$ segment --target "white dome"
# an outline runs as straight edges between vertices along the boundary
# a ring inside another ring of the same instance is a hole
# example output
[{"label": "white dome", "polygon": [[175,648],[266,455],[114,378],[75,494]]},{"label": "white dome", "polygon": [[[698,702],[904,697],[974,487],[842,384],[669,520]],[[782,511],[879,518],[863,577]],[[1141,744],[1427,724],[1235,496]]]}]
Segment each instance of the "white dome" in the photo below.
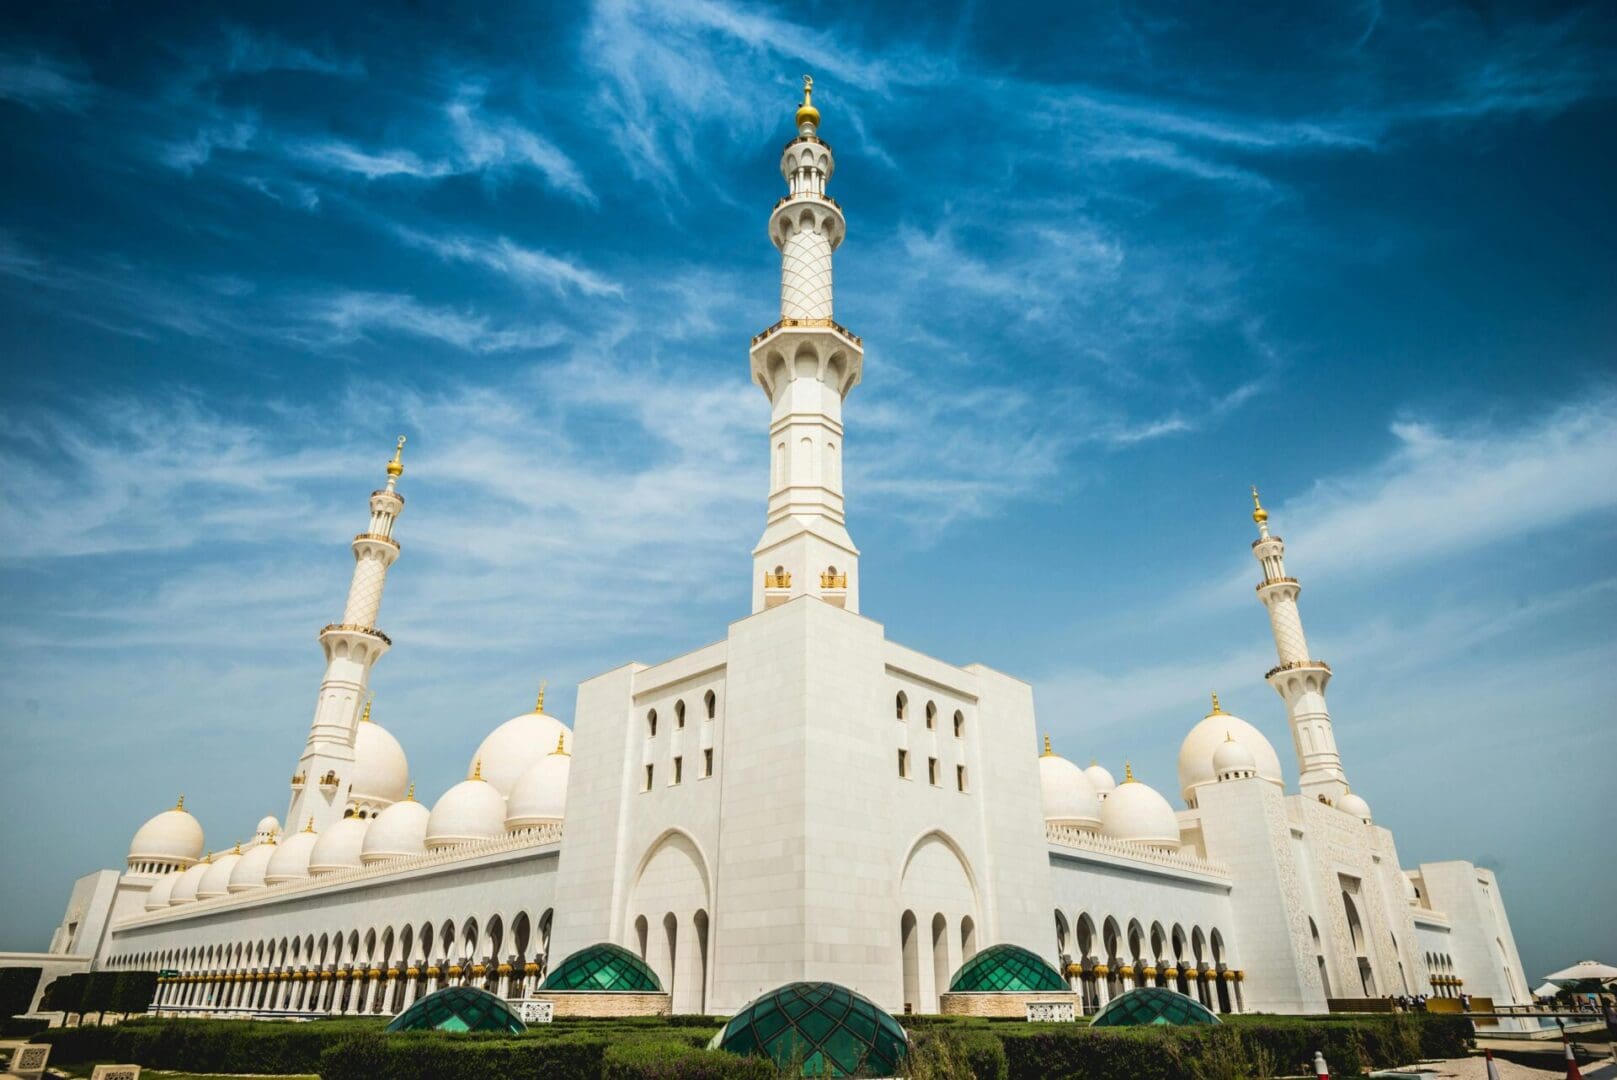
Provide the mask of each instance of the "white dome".
[{"label": "white dome", "polygon": [[369,820],[356,817],[340,819],[320,835],[311,850],[308,862],[308,871],[312,877],[362,865],[361,854]]},{"label": "white dome", "polygon": [[361,861],[365,865],[418,855],[426,853],[425,840],[430,813],[427,807],[410,797],[389,806],[372,819],[362,846]]},{"label": "white dome", "polygon": [[1099,828],[1101,820],[1101,804],[1086,774],[1073,763],[1051,751],[1047,738],[1045,752],[1039,758],[1040,785],[1044,817],[1050,823],[1088,829]]},{"label": "white dome", "polygon": [[196,898],[200,900],[227,895],[231,872],[241,857],[239,849],[215,858],[201,879],[196,891]]},{"label": "white dome", "polygon": [[198,821],[184,809],[182,796],[175,808],[164,811],[148,820],[138,829],[131,842],[128,855],[129,862],[156,861],[191,863],[202,857],[204,846],[204,833]]},{"label": "white dome", "polygon": [[1099,798],[1103,799],[1117,786],[1113,775],[1105,768],[1092,760],[1091,765],[1084,770],[1085,775],[1089,780],[1092,787]]},{"label": "white dome", "polygon": [[510,831],[560,821],[564,816],[571,757],[566,751],[558,748],[539,760],[524,773],[515,786],[508,800],[508,809],[505,826]]},{"label": "white dome", "polygon": [[192,902],[197,899],[198,889],[203,877],[211,867],[211,863],[199,862],[189,867],[181,874],[173,887],[170,897],[170,906]]},{"label": "white dome", "polygon": [[503,836],[506,813],[506,803],[500,792],[490,783],[478,777],[474,768],[474,777],[454,785],[433,805],[426,832],[426,845],[429,850]]},{"label": "white dome", "polygon": [[1366,801],[1359,796],[1349,791],[1336,800],[1337,808],[1367,823],[1371,820],[1371,811]]},{"label": "white dome", "polygon": [[560,738],[568,752],[572,750],[572,733],[561,721],[541,712],[532,712],[508,720],[492,731],[479,746],[466,771],[469,780],[480,767],[482,779],[490,784],[503,796],[509,796],[516,783],[527,770],[555,749]]},{"label": "white dome", "polygon": [[393,803],[404,798],[408,786],[409,774],[406,756],[399,742],[379,724],[367,720],[357,725],[354,751],[355,757],[350,787],[351,798],[362,801]]},{"label": "white dome", "polygon": [[145,906],[147,910],[155,910],[167,907],[170,903],[173,890],[183,872],[179,871],[172,871],[160,876],[148,894]]},{"label": "white dome", "polygon": [[1248,777],[1256,774],[1256,760],[1249,746],[1234,739],[1232,735],[1227,735],[1226,740],[1217,747],[1213,754],[1213,766],[1215,777],[1219,779]]},{"label": "white dome", "polygon": [[237,893],[265,886],[268,866],[277,849],[275,843],[271,840],[255,844],[244,853],[231,872],[228,887],[229,892]]},{"label": "white dome", "polygon": [[311,854],[319,839],[319,834],[307,829],[284,838],[276,847],[266,866],[265,882],[269,885],[308,877]]},{"label": "white dome", "polygon": [[1246,747],[1253,756],[1257,775],[1278,785],[1284,783],[1279,759],[1272,745],[1255,727],[1239,717],[1222,712],[1214,701],[1214,710],[1190,730],[1182,742],[1178,759],[1178,775],[1182,795],[1188,806],[1194,801],[1193,790],[1200,785],[1217,781],[1212,757],[1217,749],[1230,738]]},{"label": "white dome", "polygon": [[1153,789],[1133,779],[1131,772],[1126,772],[1125,781],[1116,788],[1101,805],[1102,834],[1110,838],[1176,851],[1181,843],[1176,815],[1166,799]]}]

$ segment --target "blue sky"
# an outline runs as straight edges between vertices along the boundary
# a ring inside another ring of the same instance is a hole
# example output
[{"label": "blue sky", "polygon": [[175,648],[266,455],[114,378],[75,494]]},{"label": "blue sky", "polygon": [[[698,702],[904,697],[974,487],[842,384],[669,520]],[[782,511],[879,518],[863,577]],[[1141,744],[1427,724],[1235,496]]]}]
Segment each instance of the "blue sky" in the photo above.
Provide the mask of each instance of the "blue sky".
[{"label": "blue sky", "polygon": [[1173,790],[1176,745],[1214,690],[1290,755],[1282,703],[1261,680],[1274,657],[1250,556],[1247,484],[1259,484],[1288,550],[1314,652],[1334,664],[1331,702],[1348,775],[1398,837],[1403,862],[1464,857],[1498,868],[1530,978],[1588,955],[1617,956],[1617,931],[1592,898],[1612,895],[1617,689],[1617,261],[1610,182],[1617,152],[1617,16],[1608,5],[1110,5],[792,4],[625,2],[464,8],[210,5],[208,17],[120,4],[14,7],[0,37],[0,314],[0,717],[8,750],[3,812],[5,948],[43,948],[76,874],[119,864],[133,829],[184,791],[216,846],[247,836],[262,813],[281,814],[322,668],[314,631],[340,613],[356,533],[396,433],[408,434],[402,544],[380,621],[397,644],[375,671],[376,717],[403,740],[424,796],[457,780],[478,740],[550,679],[552,712],[569,717],[577,681],[631,659],[655,661],[718,638],[745,610],[765,494],[767,402],[747,381],[746,338],[777,318],[778,256],[764,235],[800,74],[812,70],[850,233],[838,256],[838,317],[866,339],[866,377],[846,406],[849,525],[862,550],[862,605],[897,640],[959,663],[980,661],[1029,679],[1058,749]]}]

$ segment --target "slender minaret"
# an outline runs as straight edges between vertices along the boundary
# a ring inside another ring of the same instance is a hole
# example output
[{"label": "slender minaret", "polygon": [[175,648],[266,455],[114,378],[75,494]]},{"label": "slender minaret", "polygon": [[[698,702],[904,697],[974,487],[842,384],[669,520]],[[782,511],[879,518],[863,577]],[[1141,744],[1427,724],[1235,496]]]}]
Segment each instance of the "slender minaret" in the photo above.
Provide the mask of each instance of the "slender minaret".
[{"label": "slender minaret", "polygon": [[805,594],[854,611],[858,611],[858,552],[845,527],[842,481],[842,401],[862,375],[862,341],[833,320],[832,254],[844,238],[845,223],[840,206],[824,192],[834,167],[831,148],[817,135],[820,114],[811,102],[812,79],[805,75],[803,100],[795,115],[797,136],[785,146],[780,167],[789,189],[770,215],[769,232],[782,257],[781,319],[751,341],[751,375],[772,404],[770,478],[766,528],[754,551],[753,612]]},{"label": "slender minaret", "polygon": [[327,662],[308,739],[291,783],[292,795],[286,822],[313,820],[315,831],[323,831],[340,816],[346,804],[360,704],[366,693],[371,666],[390,648],[391,640],[375,626],[388,570],[399,554],[400,548],[391,533],[405,501],[395,489],[402,472],[402,448],[406,439],[400,435],[393,459],[388,463],[386,487],[370,494],[370,525],[351,542],[356,561],[342,620],[324,627],[318,636]]},{"label": "slender minaret", "polygon": [[1268,515],[1253,487],[1254,520],[1260,537],[1251,545],[1264,577],[1255,590],[1268,612],[1280,663],[1267,673],[1266,679],[1285,701],[1299,765],[1301,792],[1311,796],[1322,795],[1332,802],[1348,791],[1324,694],[1332,673],[1328,663],[1310,657],[1297,603],[1301,583],[1285,574],[1283,539],[1269,534]]}]

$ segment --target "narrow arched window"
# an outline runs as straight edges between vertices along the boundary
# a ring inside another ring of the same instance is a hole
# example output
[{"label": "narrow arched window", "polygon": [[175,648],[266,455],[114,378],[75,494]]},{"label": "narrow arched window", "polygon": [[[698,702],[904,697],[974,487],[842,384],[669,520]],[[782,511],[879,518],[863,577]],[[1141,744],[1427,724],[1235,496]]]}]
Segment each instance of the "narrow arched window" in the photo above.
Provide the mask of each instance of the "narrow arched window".
[{"label": "narrow arched window", "polygon": [[676,721],[676,728],[683,729],[685,725],[685,718],[686,708],[682,699],[676,701],[674,708]]},{"label": "narrow arched window", "polygon": [[936,723],[937,707],[934,701],[928,701],[925,711],[925,715],[926,727],[930,730],[935,729]]},{"label": "narrow arched window", "polygon": [[647,725],[648,737],[654,738],[657,733],[657,714],[655,709],[650,709],[647,715]]},{"label": "narrow arched window", "polygon": [[953,733],[956,738],[963,738],[965,719],[961,710],[956,710],[953,716]]},{"label": "narrow arched window", "polygon": [[711,689],[704,694],[704,701],[706,712],[706,719],[713,720],[716,715],[716,695]]},{"label": "narrow arched window", "polygon": [[901,691],[896,695],[896,718],[901,721],[907,719],[907,706],[908,702],[907,695]]}]

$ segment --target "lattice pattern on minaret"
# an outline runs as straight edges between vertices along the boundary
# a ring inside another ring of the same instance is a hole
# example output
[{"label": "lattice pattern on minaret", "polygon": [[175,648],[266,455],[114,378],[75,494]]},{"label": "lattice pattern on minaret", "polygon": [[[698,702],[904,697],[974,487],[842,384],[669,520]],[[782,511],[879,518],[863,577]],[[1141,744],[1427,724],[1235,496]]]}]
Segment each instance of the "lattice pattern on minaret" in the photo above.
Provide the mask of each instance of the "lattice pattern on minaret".
[{"label": "lattice pattern on minaret", "polygon": [[783,319],[830,319],[833,313],[832,250],[828,237],[818,232],[806,230],[789,234],[782,249],[782,279],[781,312]]},{"label": "lattice pattern on minaret", "polygon": [[350,626],[373,627],[380,608],[388,565],[378,557],[368,555],[360,558],[356,564],[342,622]]}]

